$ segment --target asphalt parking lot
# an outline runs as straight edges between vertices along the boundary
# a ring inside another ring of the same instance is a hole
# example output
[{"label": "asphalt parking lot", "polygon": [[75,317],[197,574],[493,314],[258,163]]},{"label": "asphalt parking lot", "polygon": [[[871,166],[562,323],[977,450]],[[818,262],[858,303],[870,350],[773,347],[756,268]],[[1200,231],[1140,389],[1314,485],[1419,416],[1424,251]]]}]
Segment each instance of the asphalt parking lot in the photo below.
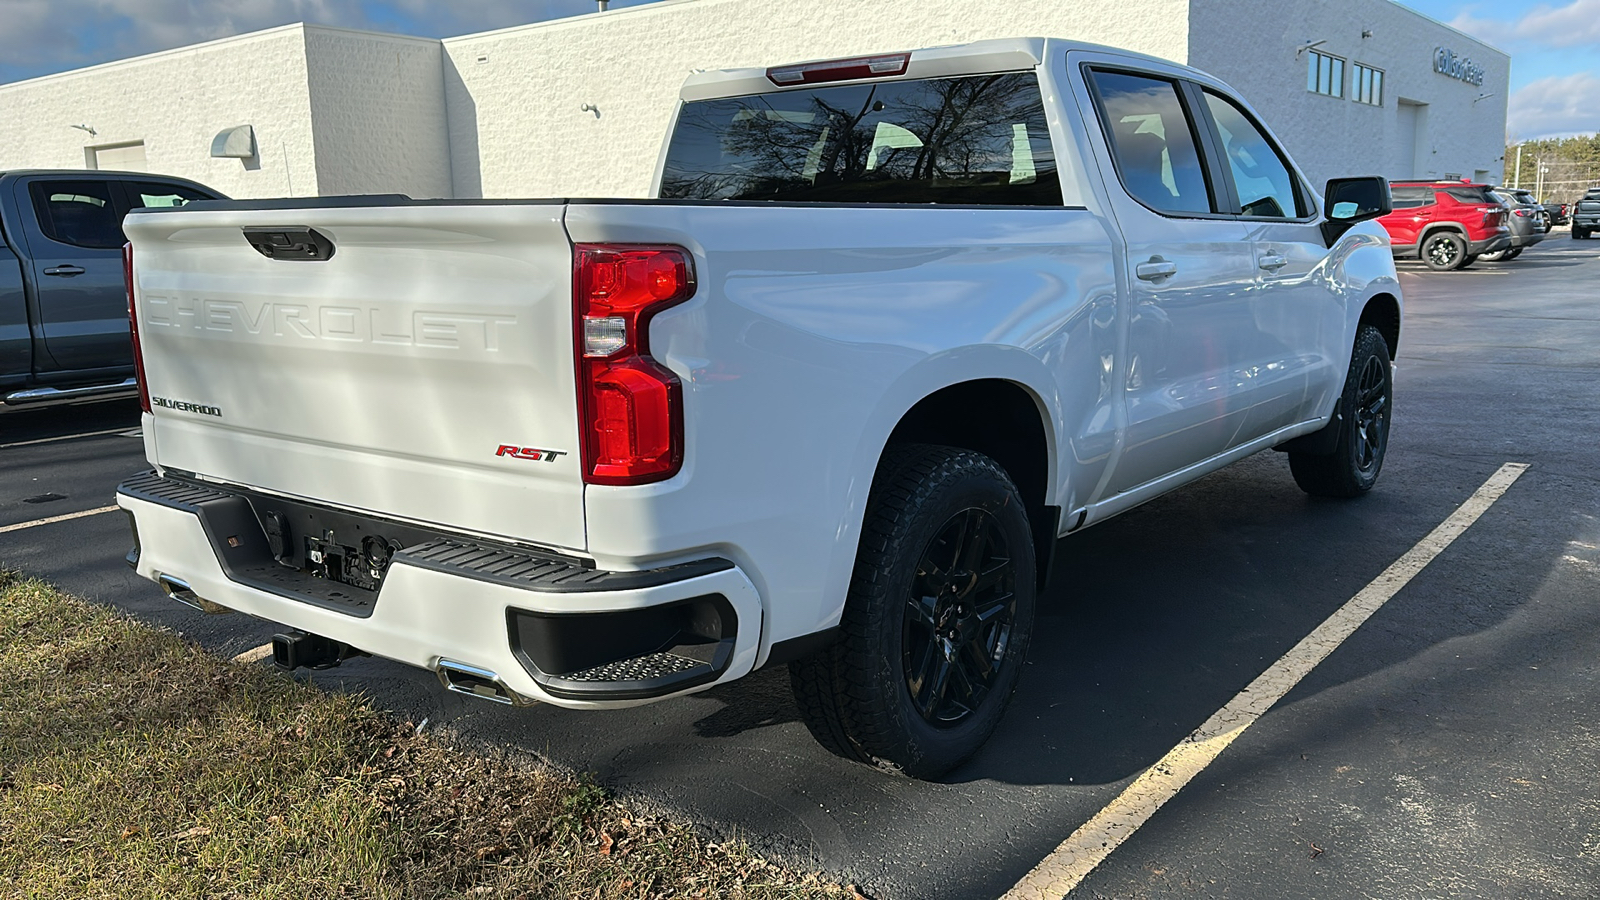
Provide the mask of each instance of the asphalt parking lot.
[{"label": "asphalt parking lot", "polygon": [[[1446,519],[1508,461],[1530,466],[1495,504],[1075,888],[1072,897],[1594,897],[1600,889],[1600,447],[1600,242],[1570,241],[1563,231],[1514,261],[1437,274],[1403,264],[1406,316],[1399,354],[1392,445],[1378,489],[1358,502],[1313,501],[1295,487],[1282,456],[1266,452],[1060,544],[1055,587],[1042,600],[1030,667],[1006,720],[982,755],[941,784],[894,779],[827,755],[799,723],[781,669],[691,698],[620,712],[507,709],[445,693],[431,674],[369,659],[317,675],[319,683],[368,694],[403,718],[453,730],[465,740],[539,754],[798,867],[822,869],[880,898],[997,897],[1268,667]],[[274,626],[237,615],[206,617],[174,604],[124,566],[128,524],[116,511],[16,529],[9,527],[109,506],[117,482],[143,468],[136,406],[119,402],[0,413],[0,561],[175,630],[226,656],[264,644]]]}]

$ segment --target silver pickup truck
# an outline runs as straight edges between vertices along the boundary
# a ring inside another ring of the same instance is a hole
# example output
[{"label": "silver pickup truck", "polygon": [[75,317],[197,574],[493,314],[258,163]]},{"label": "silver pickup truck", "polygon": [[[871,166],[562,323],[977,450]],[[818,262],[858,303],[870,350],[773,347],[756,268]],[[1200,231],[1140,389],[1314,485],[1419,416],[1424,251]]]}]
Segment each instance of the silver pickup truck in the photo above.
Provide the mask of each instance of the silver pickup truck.
[{"label": "silver pickup truck", "polygon": [[605,708],[664,700],[788,663],[797,701],[815,737],[840,755],[916,776],[937,776],[976,752],[998,722],[1018,679],[1056,540],[1265,448],[1285,449],[1296,481],[1311,493],[1352,498],[1374,486],[1386,448],[1402,302],[1386,234],[1372,219],[1390,209],[1382,178],[1335,179],[1319,197],[1248,104],[1215,78],[1162,60],[1060,40],[1022,39],[690,76],[659,162],[656,200],[416,201],[396,197],[213,203],[129,216],[130,266],[151,472],[122,485],[118,500],[136,522],[135,568],[181,601],[285,623],[274,650],[281,665],[330,665],[359,650],[437,671],[448,688],[503,703]]}]

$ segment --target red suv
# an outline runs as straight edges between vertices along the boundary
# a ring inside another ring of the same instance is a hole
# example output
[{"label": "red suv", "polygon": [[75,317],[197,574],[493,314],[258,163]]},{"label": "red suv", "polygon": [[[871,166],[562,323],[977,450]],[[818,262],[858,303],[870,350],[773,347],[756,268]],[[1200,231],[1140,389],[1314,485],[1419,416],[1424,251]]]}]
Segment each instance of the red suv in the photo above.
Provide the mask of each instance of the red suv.
[{"label": "red suv", "polygon": [[1391,186],[1392,212],[1377,220],[1390,234],[1393,254],[1397,258],[1420,258],[1431,269],[1438,271],[1458,269],[1471,264],[1481,254],[1509,248],[1512,240],[1505,209],[1489,192],[1489,186],[1467,182],[1393,182]]}]

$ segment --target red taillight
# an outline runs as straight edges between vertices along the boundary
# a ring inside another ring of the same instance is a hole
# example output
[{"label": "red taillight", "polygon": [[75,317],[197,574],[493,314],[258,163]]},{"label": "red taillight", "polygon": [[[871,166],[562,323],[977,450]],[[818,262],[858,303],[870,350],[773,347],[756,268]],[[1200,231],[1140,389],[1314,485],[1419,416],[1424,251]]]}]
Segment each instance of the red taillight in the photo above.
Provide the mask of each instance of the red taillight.
[{"label": "red taillight", "polygon": [[123,246],[123,269],[136,380],[137,380],[142,411],[148,413],[152,411],[144,365],[137,321],[133,274],[133,249],[130,241]]},{"label": "red taillight", "polygon": [[575,247],[574,274],[575,338],[584,480],[589,484],[632,485],[667,479],[680,470],[683,456],[683,427],[681,387],[678,378],[649,356],[648,323],[657,312],[690,298],[696,289],[689,251],[675,246],[580,244]]},{"label": "red taillight", "polygon": [[769,68],[765,73],[774,84],[781,86],[832,82],[902,75],[907,71],[910,53],[899,53],[833,60]]}]

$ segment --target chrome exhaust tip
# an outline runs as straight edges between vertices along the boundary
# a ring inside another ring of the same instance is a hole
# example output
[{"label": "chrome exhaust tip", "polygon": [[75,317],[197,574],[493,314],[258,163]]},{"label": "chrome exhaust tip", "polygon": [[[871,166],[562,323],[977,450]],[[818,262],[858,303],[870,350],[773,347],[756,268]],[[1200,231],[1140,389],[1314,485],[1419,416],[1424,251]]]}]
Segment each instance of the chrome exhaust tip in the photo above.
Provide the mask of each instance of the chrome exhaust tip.
[{"label": "chrome exhaust tip", "polygon": [[158,583],[169,598],[198,611],[209,614],[220,614],[233,612],[230,609],[198,596],[186,581],[164,574],[159,576]]},{"label": "chrome exhaust tip", "polygon": [[466,664],[441,659],[436,668],[439,679],[447,690],[510,706],[531,706],[535,701],[516,693],[504,685],[495,672]]}]

